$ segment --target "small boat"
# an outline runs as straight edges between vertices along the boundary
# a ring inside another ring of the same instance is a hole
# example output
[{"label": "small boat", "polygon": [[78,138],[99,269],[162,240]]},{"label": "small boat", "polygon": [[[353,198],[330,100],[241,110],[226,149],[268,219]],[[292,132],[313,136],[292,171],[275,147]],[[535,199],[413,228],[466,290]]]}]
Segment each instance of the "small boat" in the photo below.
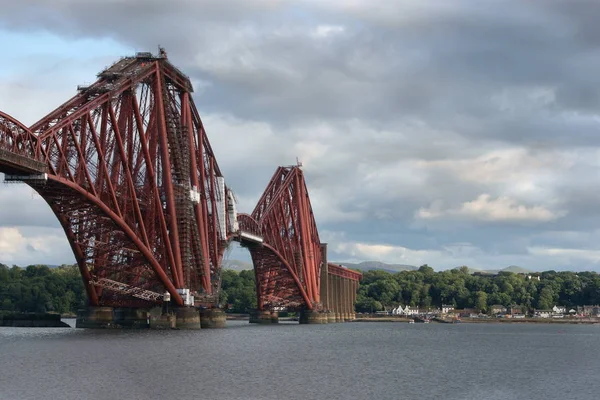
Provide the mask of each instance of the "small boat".
[{"label": "small boat", "polygon": [[412,324],[416,323],[415,322],[414,320],[411,320],[407,323]]}]

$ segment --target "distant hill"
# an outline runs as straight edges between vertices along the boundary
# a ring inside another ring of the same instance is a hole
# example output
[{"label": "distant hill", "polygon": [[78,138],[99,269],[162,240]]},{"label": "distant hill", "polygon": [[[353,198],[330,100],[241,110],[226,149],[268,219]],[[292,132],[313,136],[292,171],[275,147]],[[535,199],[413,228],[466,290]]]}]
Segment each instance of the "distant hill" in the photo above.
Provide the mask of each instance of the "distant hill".
[{"label": "distant hill", "polygon": [[[359,263],[340,262],[332,261],[332,263],[342,265],[348,268],[362,271],[381,270],[392,273],[403,271],[409,271],[416,270],[419,268],[413,265],[397,264],[389,264],[377,261],[366,261]],[[502,269],[494,269],[492,270],[469,267],[469,274],[477,273],[495,275],[501,272],[507,272],[527,274],[533,272],[531,271],[519,266],[512,265]],[[249,270],[253,270],[253,265],[250,263],[238,260],[223,260],[223,268],[236,271]],[[56,268],[61,265],[46,265],[50,268]],[[459,267],[453,268],[458,270]]]},{"label": "distant hill", "polygon": [[[532,272],[522,267],[516,266],[513,265],[502,269],[495,269],[491,270],[485,269],[480,269],[468,267],[470,274],[477,273],[483,274],[496,275],[500,272],[510,272],[518,274],[522,273],[523,274],[527,274]],[[462,267],[457,267],[453,269],[458,269]]]},{"label": "distant hill", "polygon": [[532,272],[522,267],[513,265],[511,266],[510,266],[499,271],[507,272],[520,273],[522,273],[526,274]]},{"label": "distant hill", "polygon": [[[376,261],[366,261],[359,263],[333,262],[331,263],[342,265],[348,268],[362,271],[381,270],[392,273],[409,270],[415,270],[419,268],[411,265],[397,264],[388,264]],[[253,265],[250,263],[238,260],[223,260],[223,268],[238,271],[253,269]]]},{"label": "distant hill", "polygon": [[335,264],[339,264],[351,269],[359,270],[364,271],[377,270],[381,270],[393,273],[395,272],[411,270],[416,270],[419,268],[411,265],[397,264],[387,264],[382,262],[374,261],[366,261],[359,263],[337,262],[331,262]]},{"label": "distant hill", "polygon": [[252,270],[254,266],[250,263],[245,262],[238,260],[223,260],[222,268],[227,269],[238,271],[238,272],[244,270]]},{"label": "distant hill", "polygon": [[[488,273],[488,271],[483,270],[467,266],[468,272],[469,274],[480,273]],[[459,266],[454,268],[452,269],[459,269],[463,267],[461,266]],[[497,271],[496,271],[493,273],[497,273]]]},{"label": "distant hill", "polygon": [[[56,268],[61,266],[62,265],[44,264],[31,264],[29,265],[41,266],[45,266],[49,268]],[[13,266],[12,265],[4,264],[0,263],[0,265],[4,265],[4,266],[9,268]],[[23,266],[18,265],[18,267],[25,268],[30,264]],[[64,265],[66,264],[61,264]]]}]

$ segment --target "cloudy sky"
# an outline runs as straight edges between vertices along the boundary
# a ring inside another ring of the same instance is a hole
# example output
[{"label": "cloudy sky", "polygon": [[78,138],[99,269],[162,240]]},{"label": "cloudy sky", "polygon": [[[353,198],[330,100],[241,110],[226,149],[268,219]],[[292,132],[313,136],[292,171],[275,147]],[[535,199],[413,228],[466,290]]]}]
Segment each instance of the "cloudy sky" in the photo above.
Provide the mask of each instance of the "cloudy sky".
[{"label": "cloudy sky", "polygon": [[[241,211],[251,211],[276,167],[302,161],[322,241],[329,242],[330,259],[340,261],[375,260],[445,269],[463,265],[487,269],[518,265],[535,270],[600,270],[600,24],[600,3],[593,1],[488,1],[330,0],[326,1],[228,0],[137,1],[121,0],[50,0],[24,1],[0,0],[0,42],[3,46],[0,67],[0,109],[29,126],[73,94],[77,85],[94,82],[95,74],[123,55],[165,47],[171,61],[191,76],[195,89],[194,98],[229,186],[236,190]],[[11,264],[47,263],[57,264],[74,262],[64,234],[46,204],[26,186],[1,184],[0,189],[0,262]]]}]

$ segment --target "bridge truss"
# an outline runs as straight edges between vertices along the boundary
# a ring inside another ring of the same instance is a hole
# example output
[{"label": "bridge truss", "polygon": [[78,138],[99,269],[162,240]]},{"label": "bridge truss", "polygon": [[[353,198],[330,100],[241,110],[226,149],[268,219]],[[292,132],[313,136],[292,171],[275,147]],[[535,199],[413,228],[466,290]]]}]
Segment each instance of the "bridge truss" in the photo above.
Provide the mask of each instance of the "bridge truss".
[{"label": "bridge truss", "polygon": [[218,292],[221,260],[227,238],[227,189],[191,95],[192,86],[188,78],[169,62],[163,52],[157,58],[149,53],[138,53],[136,57],[125,57],[100,73],[96,82],[88,86],[80,86],[76,95],[28,129],[3,113],[0,148],[11,153],[2,157],[0,172],[26,174],[33,172],[47,172],[47,182],[27,181],[50,206],[64,229],[78,263],[92,305],[138,305],[138,301],[90,283],[108,279],[153,292],[168,291],[176,304],[184,305],[177,288],[192,288],[196,298],[213,303]]},{"label": "bridge truss", "polygon": [[[303,173],[299,166],[279,167],[251,215],[236,213],[234,196],[225,183],[191,94],[193,89],[189,78],[172,65],[162,50],[159,54],[139,53],[134,57],[124,57],[98,74],[96,83],[78,87],[77,94],[29,128],[0,111],[0,172],[6,173],[6,180],[25,182],[37,191],[48,204],[62,225],[79,266],[91,306],[147,307],[161,301],[166,291],[176,305],[217,306],[223,253],[231,240],[238,240],[249,249],[255,267],[259,310],[279,308],[321,310],[321,275],[327,269]],[[181,296],[189,290],[192,297]]]}]

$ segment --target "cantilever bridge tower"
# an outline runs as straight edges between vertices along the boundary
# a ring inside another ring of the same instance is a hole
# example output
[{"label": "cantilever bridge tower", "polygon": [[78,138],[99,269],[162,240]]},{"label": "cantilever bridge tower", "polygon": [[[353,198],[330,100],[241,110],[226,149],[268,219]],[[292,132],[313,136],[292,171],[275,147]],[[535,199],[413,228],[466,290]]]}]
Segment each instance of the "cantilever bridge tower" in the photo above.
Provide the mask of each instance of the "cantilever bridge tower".
[{"label": "cantilever bridge tower", "polygon": [[281,308],[323,311],[327,305],[320,296],[328,289],[321,281],[328,268],[319,238],[302,172],[298,166],[279,168],[252,214],[237,216],[233,193],[226,185],[191,95],[193,91],[189,78],[171,64],[162,48],[160,54],[142,53],[123,58],[99,73],[96,83],[78,87],[77,94],[29,128],[0,111],[0,171],[6,174],[5,181],[27,182],[46,201],[63,227],[80,269],[91,306],[143,309],[160,304],[167,298],[177,307],[216,307],[218,303],[222,256],[230,240],[238,240],[249,248],[255,267],[260,310]]}]

